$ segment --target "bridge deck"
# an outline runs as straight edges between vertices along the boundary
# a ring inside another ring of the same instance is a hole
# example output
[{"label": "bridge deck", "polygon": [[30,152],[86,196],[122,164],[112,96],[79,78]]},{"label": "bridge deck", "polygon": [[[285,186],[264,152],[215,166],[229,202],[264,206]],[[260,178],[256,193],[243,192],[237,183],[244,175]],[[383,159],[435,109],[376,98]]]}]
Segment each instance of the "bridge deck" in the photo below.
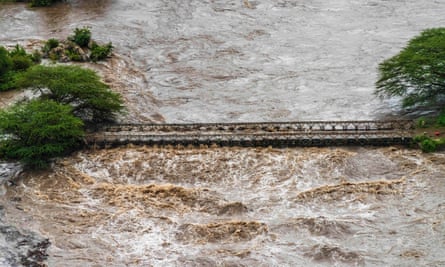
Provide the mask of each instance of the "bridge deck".
[{"label": "bridge deck", "polygon": [[86,140],[88,145],[108,146],[131,144],[161,145],[197,145],[204,144],[208,145],[215,144],[226,146],[269,146],[286,147],[297,146],[374,145],[382,146],[387,145],[409,144],[412,138],[414,126],[412,121],[312,121],[308,122],[276,122],[254,123],[213,123],[191,124],[129,124],[109,125],[100,127],[98,131],[87,135]]}]

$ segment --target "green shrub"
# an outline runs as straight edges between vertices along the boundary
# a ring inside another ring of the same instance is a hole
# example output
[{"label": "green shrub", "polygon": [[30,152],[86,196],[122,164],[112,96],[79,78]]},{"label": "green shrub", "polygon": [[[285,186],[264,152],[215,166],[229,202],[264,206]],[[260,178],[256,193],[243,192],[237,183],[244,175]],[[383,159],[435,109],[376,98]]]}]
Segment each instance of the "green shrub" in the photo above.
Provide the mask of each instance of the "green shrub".
[{"label": "green shrub", "polygon": [[5,91],[10,90],[18,88],[17,87],[16,83],[18,79],[19,73],[12,71],[10,71],[4,74],[5,75],[0,76],[0,91]]},{"label": "green shrub", "polygon": [[111,55],[113,48],[112,44],[111,42],[103,46],[99,45],[95,42],[94,42],[92,46],[91,54],[90,55],[90,59],[94,62],[95,62],[106,59],[107,57]]},{"label": "green shrub", "polygon": [[24,48],[21,46],[17,44],[15,44],[17,45],[13,47],[15,48],[9,51],[9,55],[10,57],[19,56],[27,56],[27,54]]},{"label": "green shrub", "polygon": [[51,61],[56,61],[60,59],[60,55],[56,53],[50,53],[49,55],[49,59],[53,60]]},{"label": "green shrub", "polygon": [[420,148],[421,148],[423,152],[427,152],[427,153],[436,151],[437,147],[437,145],[435,141],[430,138],[428,138],[420,142]]},{"label": "green shrub", "polygon": [[59,46],[59,40],[52,38],[50,39],[48,39],[45,44],[43,48],[42,49],[43,52],[45,53],[49,53],[50,51],[51,50]]},{"label": "green shrub", "polygon": [[36,64],[40,63],[42,58],[42,54],[37,50],[34,50],[32,54],[31,55],[31,60]]},{"label": "green shrub", "polygon": [[0,46],[0,91],[4,91],[15,88],[14,87],[15,81],[15,73],[11,71],[13,66],[13,63],[8,51],[5,47]]},{"label": "green shrub", "polygon": [[17,55],[11,58],[13,63],[12,68],[15,71],[23,71],[27,69],[33,65],[34,63],[31,59],[31,57],[27,55]]},{"label": "green shrub", "polygon": [[17,88],[16,84],[18,73],[25,71],[36,63],[32,60],[40,60],[36,56],[27,54],[23,47],[17,45],[10,51],[6,50],[6,48],[0,46],[0,91],[4,91],[13,89]]},{"label": "green shrub", "polygon": [[445,145],[445,138],[442,138],[434,139],[428,136],[424,135],[418,135],[413,138],[413,143],[418,144],[422,151],[427,153],[436,151],[437,150]]},{"label": "green shrub", "polygon": [[33,168],[42,168],[47,166],[51,158],[64,155],[79,146],[84,134],[83,123],[80,119],[73,116],[71,107],[67,105],[63,105],[51,100],[33,100],[27,103],[21,103],[16,105],[5,111],[0,111],[0,131],[10,137],[0,140],[0,155],[7,159],[16,159]]},{"label": "green shrub", "polygon": [[413,138],[413,142],[417,143],[421,143],[423,141],[427,139],[431,139],[428,136],[424,135],[417,135]]},{"label": "green shrub", "polygon": [[12,64],[11,69],[14,71],[23,71],[34,65],[33,55],[32,54],[28,54],[23,47],[17,44],[12,50],[8,52],[10,59],[11,57]]},{"label": "green shrub", "polygon": [[66,50],[66,54],[71,61],[82,61],[82,59],[81,55],[76,52],[73,50]]},{"label": "green shrub", "polygon": [[12,68],[12,61],[9,55],[9,52],[2,46],[0,46],[0,77],[2,76]]},{"label": "green shrub", "polygon": [[445,108],[440,114],[437,119],[437,124],[440,126],[445,126]]},{"label": "green shrub", "polygon": [[83,27],[85,28],[76,28],[74,31],[74,35],[69,38],[69,39],[81,47],[87,47],[91,39],[91,32],[89,28],[87,27]]},{"label": "green shrub", "polygon": [[55,48],[59,46],[59,40],[54,38],[51,38],[47,40],[46,45],[50,48],[48,49],[52,49]]},{"label": "green shrub", "polygon": [[440,126],[445,126],[445,115],[440,115],[442,116],[439,116],[437,120],[437,124]]}]

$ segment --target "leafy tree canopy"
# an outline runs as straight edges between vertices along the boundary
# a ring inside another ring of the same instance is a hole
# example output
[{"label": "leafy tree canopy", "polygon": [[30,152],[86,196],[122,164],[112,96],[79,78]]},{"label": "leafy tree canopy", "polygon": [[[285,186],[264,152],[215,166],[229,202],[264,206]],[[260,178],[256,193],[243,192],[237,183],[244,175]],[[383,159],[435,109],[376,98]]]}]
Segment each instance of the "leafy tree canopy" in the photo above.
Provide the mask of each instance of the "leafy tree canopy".
[{"label": "leafy tree canopy", "polygon": [[63,104],[68,104],[72,106],[74,114],[85,121],[92,122],[101,122],[114,120],[118,112],[122,111],[123,107],[123,102],[119,94],[112,92],[109,87],[101,81],[99,76],[93,71],[76,66],[61,66],[51,67],[38,65],[31,68],[21,76],[17,82],[18,87],[26,88],[33,88],[42,91],[44,97]]},{"label": "leafy tree canopy", "polygon": [[408,45],[398,54],[386,60],[379,65],[379,72],[380,76],[376,84],[376,94],[382,97],[389,97],[398,96],[402,97],[404,107],[416,106],[439,107],[445,100],[445,28],[435,28],[425,30],[418,36],[409,41]]},{"label": "leafy tree canopy", "polygon": [[0,111],[0,133],[4,136],[0,141],[0,154],[3,158],[12,159],[18,159],[30,167],[37,168],[46,167],[50,158],[63,155],[78,146],[84,134],[82,120],[72,115],[72,107],[67,105],[63,105],[51,100],[33,100],[29,102],[17,104],[6,110]]},{"label": "leafy tree canopy", "polygon": [[0,45],[0,91],[10,90],[16,88],[16,80],[19,73],[25,71],[30,67],[40,62],[40,55],[36,52],[29,54],[25,51],[23,47],[17,45],[10,51]]}]

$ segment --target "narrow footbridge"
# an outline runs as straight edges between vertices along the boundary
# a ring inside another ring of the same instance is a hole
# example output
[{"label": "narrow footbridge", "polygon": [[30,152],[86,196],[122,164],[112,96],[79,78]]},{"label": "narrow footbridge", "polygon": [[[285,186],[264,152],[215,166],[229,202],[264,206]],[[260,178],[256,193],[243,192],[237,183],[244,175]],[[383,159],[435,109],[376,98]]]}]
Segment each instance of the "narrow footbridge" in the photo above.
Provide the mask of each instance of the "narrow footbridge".
[{"label": "narrow footbridge", "polygon": [[341,146],[356,145],[367,146],[407,145],[411,142],[414,130],[414,122],[406,120],[394,120],[390,121],[317,121],[283,122],[235,123],[204,123],[182,124],[118,124],[99,126],[97,130],[86,135],[86,143],[91,146],[105,147],[132,144],[159,145],[210,145],[214,144],[222,146],[261,146],[286,147],[309,146]]}]

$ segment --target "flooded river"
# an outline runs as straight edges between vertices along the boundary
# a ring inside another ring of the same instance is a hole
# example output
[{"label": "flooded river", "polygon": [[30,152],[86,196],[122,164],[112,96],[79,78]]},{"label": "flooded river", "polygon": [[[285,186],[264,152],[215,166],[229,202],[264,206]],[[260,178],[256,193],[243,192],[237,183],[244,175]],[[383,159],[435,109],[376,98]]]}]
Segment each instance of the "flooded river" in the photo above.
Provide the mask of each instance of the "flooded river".
[{"label": "flooded river", "polygon": [[445,154],[424,155],[416,151],[393,148],[343,149],[193,148],[159,148],[131,147],[125,148],[83,152],[55,164],[53,171],[21,176],[16,185],[9,188],[2,198],[1,204],[10,224],[50,239],[48,266],[364,266],[443,266],[445,262],[444,250],[445,216]]},{"label": "flooded river", "polygon": [[[36,266],[48,256],[46,263],[52,266],[445,266],[445,153],[427,154],[401,148],[298,148],[294,149],[250,148],[162,148],[129,147],[115,149],[83,151],[53,164],[53,170],[32,174],[20,171],[20,165],[0,164],[0,266]],[[106,82],[123,95],[129,111],[122,120],[128,122],[209,122],[377,119],[394,115],[397,110],[397,102],[377,100],[373,95],[377,63],[399,51],[408,40],[425,28],[445,26],[445,1],[383,0],[336,0],[330,1],[308,0],[166,1],[80,0],[40,9],[30,9],[22,4],[0,4],[0,43],[7,45],[22,44],[26,46],[52,37],[65,38],[76,27],[90,26],[97,41],[114,43],[116,55],[109,62],[91,66],[101,72]],[[1,106],[15,97],[10,94],[2,94]]]},{"label": "flooded river", "polygon": [[0,43],[27,43],[31,39],[44,40],[51,37],[64,38],[76,27],[90,26],[95,39],[104,42],[112,41],[119,55],[113,62],[108,81],[120,89],[129,103],[129,119],[140,121],[196,122],[273,121],[329,119],[374,119],[390,114],[395,107],[393,103],[381,103],[373,94],[377,65],[384,59],[398,52],[408,40],[425,28],[444,26],[445,1],[385,0],[338,0],[332,1],[304,0],[161,1],[113,1],[109,0],[91,1],[79,0],[49,8],[31,10],[22,5],[1,5]]}]

